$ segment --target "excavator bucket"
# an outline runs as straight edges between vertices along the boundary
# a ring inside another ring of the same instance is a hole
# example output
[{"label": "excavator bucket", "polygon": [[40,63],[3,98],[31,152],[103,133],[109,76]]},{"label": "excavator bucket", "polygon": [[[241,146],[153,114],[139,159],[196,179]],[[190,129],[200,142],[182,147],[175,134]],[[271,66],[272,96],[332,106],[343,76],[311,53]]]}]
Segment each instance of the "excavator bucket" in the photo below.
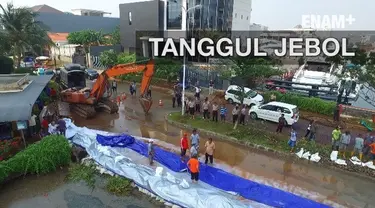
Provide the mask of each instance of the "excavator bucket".
[{"label": "excavator bucket", "polygon": [[152,105],[152,100],[150,99],[141,97],[140,99],[139,97],[139,101],[143,109],[146,114],[148,113]]}]

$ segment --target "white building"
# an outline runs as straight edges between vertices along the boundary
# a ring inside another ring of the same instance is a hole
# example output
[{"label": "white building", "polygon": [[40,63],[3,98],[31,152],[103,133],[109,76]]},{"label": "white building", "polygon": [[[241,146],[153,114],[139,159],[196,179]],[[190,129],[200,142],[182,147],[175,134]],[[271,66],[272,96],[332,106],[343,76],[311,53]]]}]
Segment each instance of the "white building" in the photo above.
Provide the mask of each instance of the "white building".
[{"label": "white building", "polygon": [[106,15],[110,15],[111,13],[98,10],[84,9],[73,9],[71,10],[74,15],[85,16],[95,16],[104,17]]},{"label": "white building", "polygon": [[250,26],[250,31],[268,31],[268,27],[260,24],[252,23]]}]

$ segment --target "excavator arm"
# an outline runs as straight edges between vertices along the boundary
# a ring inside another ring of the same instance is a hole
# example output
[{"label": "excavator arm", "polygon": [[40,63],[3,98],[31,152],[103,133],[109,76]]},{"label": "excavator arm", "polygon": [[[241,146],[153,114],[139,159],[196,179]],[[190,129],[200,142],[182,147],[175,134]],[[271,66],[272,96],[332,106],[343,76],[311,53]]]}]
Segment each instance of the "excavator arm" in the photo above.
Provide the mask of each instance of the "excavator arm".
[{"label": "excavator arm", "polygon": [[152,104],[152,100],[150,98],[146,98],[145,95],[150,85],[152,77],[154,74],[154,67],[155,65],[154,60],[149,60],[148,62],[124,64],[120,64],[113,67],[104,71],[104,72],[100,74],[95,83],[91,91],[90,96],[96,98],[96,100],[100,100],[103,96],[107,89],[109,89],[108,82],[108,78],[132,73],[143,72],[143,77],[141,82],[140,93],[140,102],[146,114],[149,110]]}]

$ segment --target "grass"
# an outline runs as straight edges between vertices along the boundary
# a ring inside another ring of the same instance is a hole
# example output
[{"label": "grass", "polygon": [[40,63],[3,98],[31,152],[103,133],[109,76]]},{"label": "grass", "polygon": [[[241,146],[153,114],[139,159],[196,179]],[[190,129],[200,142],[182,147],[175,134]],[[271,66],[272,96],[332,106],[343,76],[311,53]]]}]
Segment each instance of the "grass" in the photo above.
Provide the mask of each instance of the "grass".
[{"label": "grass", "polygon": [[118,196],[125,196],[130,194],[133,189],[133,188],[131,185],[131,181],[125,178],[121,177],[111,177],[113,176],[109,177],[106,186],[106,190],[110,193],[114,194]]},{"label": "grass", "polygon": [[72,163],[69,168],[69,172],[67,176],[67,180],[73,182],[77,182],[84,181],[90,188],[94,188],[96,180],[95,181],[96,171],[94,166],[88,166]]},{"label": "grass", "polygon": [[[268,131],[265,126],[254,124],[249,124],[245,126],[238,125],[237,129],[233,130],[233,125],[229,123],[218,122],[218,123],[205,120],[199,117],[197,117],[193,120],[187,117],[181,116],[181,113],[172,113],[168,116],[171,120],[189,125],[194,128],[202,129],[210,131],[232,137],[236,138],[239,142],[249,142],[253,144],[260,145],[272,149],[283,152],[289,152],[290,148],[287,144],[289,138],[284,135],[279,135],[275,133]],[[319,152],[320,155],[325,156],[329,156],[331,152],[331,146],[319,144],[314,142],[310,142],[305,140],[297,140],[297,149],[302,148],[309,151],[313,153]]]},{"label": "grass", "polygon": [[[96,170],[94,165],[89,166],[73,163],[72,163],[69,168],[69,172],[66,179],[71,182],[77,182],[84,181],[87,185],[88,186],[93,189],[95,188],[96,181],[95,177],[99,174]],[[110,193],[114,194],[115,195],[122,196],[129,195],[133,188],[131,185],[131,181],[128,179],[121,177],[109,176],[109,174],[107,178],[106,176],[106,190]]]}]

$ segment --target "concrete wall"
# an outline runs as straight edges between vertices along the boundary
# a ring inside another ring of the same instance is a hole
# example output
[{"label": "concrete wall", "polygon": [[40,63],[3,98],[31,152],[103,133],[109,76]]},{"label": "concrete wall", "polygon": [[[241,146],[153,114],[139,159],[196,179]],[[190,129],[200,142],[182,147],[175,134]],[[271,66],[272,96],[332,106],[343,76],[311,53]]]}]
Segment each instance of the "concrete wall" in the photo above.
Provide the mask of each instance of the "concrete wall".
[{"label": "concrete wall", "polygon": [[164,18],[163,9],[164,8],[160,8],[160,5],[164,5],[158,0],[151,1],[147,1],[130,3],[121,4],[119,5],[120,13],[120,26],[121,44],[124,48],[125,51],[134,51],[136,44],[136,31],[158,31],[164,27],[163,22],[165,21],[161,21],[160,18]]}]

